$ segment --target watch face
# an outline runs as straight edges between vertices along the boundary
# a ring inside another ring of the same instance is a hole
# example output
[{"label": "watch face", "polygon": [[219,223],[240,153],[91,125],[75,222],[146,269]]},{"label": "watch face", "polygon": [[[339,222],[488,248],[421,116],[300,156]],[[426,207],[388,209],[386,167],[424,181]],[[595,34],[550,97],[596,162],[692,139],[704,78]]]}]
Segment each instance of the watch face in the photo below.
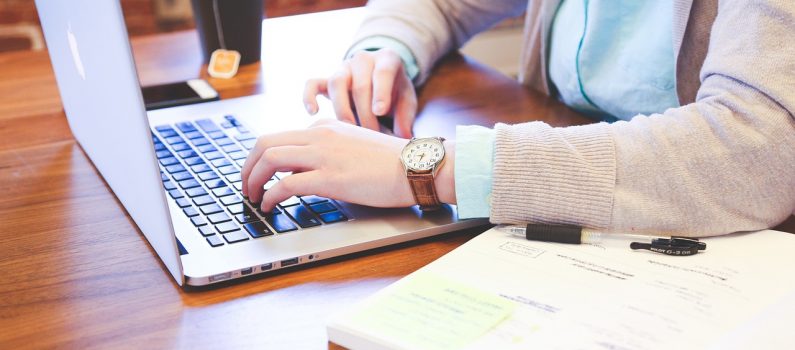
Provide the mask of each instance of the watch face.
[{"label": "watch face", "polygon": [[411,142],[403,149],[401,157],[404,163],[409,169],[417,171],[425,171],[430,170],[443,159],[445,151],[442,142],[435,138],[427,138],[423,139],[418,139]]}]

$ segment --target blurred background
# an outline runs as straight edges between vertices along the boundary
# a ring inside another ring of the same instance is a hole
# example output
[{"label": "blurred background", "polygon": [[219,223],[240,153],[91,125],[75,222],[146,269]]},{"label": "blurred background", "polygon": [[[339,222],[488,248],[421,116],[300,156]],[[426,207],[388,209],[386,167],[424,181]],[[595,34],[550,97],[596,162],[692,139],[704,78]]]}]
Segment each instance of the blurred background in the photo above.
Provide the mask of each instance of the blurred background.
[{"label": "blurred background", "polygon": [[[121,0],[129,34],[133,37],[137,36],[181,30],[192,29],[194,25],[190,0]],[[36,50],[44,49],[44,44],[35,7],[34,0],[0,0],[0,52],[31,49]],[[354,7],[365,5],[366,0],[265,0],[265,7],[266,17],[276,17]]]},{"label": "blurred background", "polygon": [[[121,0],[128,31],[131,37],[191,29],[195,28],[190,0]],[[464,53],[488,65],[509,76],[516,76],[522,36],[522,18],[518,17],[505,21],[489,31],[478,35],[463,48]],[[0,53],[21,50],[45,50],[45,45],[37,14],[33,0],[0,0]],[[264,0],[265,17],[270,18],[300,14],[364,6],[368,0]]]}]

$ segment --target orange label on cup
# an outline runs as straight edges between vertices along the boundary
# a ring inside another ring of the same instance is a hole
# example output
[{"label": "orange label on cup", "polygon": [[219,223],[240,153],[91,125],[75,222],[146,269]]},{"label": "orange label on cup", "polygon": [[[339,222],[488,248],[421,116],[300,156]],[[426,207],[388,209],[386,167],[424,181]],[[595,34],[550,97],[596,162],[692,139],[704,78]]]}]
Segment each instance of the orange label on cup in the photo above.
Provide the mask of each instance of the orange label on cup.
[{"label": "orange label on cup", "polygon": [[208,67],[208,72],[211,77],[218,78],[223,78],[227,79],[235,76],[238,69],[241,57],[240,52],[233,50],[216,49],[212,54]]}]

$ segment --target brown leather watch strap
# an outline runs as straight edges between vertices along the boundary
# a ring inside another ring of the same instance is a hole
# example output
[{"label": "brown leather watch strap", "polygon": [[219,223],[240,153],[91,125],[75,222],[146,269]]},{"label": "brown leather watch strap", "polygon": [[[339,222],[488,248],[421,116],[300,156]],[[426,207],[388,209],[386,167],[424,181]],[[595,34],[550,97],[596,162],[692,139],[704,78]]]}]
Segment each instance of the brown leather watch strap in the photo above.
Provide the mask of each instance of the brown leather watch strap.
[{"label": "brown leather watch strap", "polygon": [[421,210],[426,211],[430,211],[440,209],[441,205],[435,190],[434,177],[432,173],[416,173],[409,171],[407,177],[415,200],[419,205]]}]

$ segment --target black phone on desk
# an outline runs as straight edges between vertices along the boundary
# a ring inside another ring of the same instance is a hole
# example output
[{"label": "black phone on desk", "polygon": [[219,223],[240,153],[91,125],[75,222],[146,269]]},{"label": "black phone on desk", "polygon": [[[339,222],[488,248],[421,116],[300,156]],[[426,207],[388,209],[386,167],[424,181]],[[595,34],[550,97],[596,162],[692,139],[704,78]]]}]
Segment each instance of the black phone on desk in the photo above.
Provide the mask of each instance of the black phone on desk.
[{"label": "black phone on desk", "polygon": [[145,104],[146,110],[150,110],[199,103],[219,100],[219,94],[208,82],[202,79],[194,79],[185,81],[151,86],[142,87],[142,91]]}]

